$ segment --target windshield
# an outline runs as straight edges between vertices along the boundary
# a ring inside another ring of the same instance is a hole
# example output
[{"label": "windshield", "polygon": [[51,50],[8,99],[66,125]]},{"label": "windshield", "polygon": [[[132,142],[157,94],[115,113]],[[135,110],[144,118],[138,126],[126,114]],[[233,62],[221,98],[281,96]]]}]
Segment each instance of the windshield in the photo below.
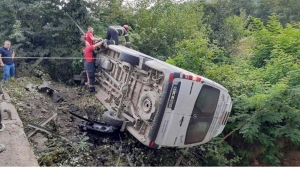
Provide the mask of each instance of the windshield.
[{"label": "windshield", "polygon": [[185,140],[185,144],[190,144],[195,143],[202,142],[206,135],[209,129],[211,123],[213,119],[216,108],[218,103],[220,92],[220,90],[213,87],[204,84],[196,100],[192,113],[187,130],[187,132]]}]

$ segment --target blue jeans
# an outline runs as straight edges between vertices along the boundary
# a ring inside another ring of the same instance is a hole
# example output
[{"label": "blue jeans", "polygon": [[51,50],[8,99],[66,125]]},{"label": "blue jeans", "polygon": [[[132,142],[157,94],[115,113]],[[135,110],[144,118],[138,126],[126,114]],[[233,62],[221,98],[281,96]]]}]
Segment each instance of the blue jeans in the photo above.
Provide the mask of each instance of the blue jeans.
[{"label": "blue jeans", "polygon": [[11,78],[15,76],[15,64],[7,65],[5,64],[3,69],[4,73],[3,79],[4,83],[7,83],[9,78]]},{"label": "blue jeans", "polygon": [[95,63],[93,62],[91,63],[84,61],[84,68],[86,71],[87,76],[88,84],[89,87],[93,87],[95,84]]}]

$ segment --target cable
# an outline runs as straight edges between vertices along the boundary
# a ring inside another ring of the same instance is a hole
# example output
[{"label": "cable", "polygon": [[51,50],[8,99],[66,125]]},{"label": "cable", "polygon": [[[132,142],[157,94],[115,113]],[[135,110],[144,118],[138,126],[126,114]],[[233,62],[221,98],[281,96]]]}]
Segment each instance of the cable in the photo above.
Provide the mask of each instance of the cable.
[{"label": "cable", "polygon": [[[49,59],[52,60],[59,59],[64,60],[77,59],[77,60],[79,59],[80,60],[85,58],[81,57],[14,57],[14,59],[39,59],[44,58],[42,59],[49,60]],[[9,57],[0,57],[3,58],[11,58]],[[93,59],[97,59],[95,58],[90,58]]]},{"label": "cable", "polygon": [[84,35],[85,35],[84,31],[82,29],[70,15],[66,12],[66,15],[72,20],[82,33]]}]

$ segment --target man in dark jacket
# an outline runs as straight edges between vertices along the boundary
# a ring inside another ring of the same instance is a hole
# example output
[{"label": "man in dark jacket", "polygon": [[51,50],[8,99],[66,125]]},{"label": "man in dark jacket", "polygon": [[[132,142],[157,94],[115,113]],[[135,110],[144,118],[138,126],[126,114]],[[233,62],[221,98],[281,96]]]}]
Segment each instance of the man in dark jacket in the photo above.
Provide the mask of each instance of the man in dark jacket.
[{"label": "man in dark jacket", "polygon": [[4,46],[0,48],[0,66],[3,67],[4,73],[3,79],[4,83],[8,83],[8,79],[10,78],[14,78],[15,74],[15,65],[13,60],[15,55],[15,53],[11,48],[11,42],[7,40],[4,42]]},{"label": "man in dark jacket", "polygon": [[128,33],[128,25],[124,25],[123,27],[121,26],[109,26],[109,28],[107,30],[106,38],[104,38],[108,40],[107,44],[104,44],[105,46],[110,45],[119,45],[119,36],[125,36],[126,44],[130,44]]}]

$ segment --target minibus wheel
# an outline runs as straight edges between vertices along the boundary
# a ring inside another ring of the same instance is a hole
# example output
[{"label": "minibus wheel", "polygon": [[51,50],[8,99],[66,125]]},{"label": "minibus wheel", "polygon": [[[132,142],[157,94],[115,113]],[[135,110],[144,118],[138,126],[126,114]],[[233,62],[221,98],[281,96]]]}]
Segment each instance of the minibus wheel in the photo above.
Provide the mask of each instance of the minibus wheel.
[{"label": "minibus wheel", "polygon": [[117,112],[113,111],[105,111],[103,115],[103,121],[108,124],[111,125],[118,127],[121,127],[123,123],[125,120],[125,118],[122,118],[116,117],[113,115]]}]

